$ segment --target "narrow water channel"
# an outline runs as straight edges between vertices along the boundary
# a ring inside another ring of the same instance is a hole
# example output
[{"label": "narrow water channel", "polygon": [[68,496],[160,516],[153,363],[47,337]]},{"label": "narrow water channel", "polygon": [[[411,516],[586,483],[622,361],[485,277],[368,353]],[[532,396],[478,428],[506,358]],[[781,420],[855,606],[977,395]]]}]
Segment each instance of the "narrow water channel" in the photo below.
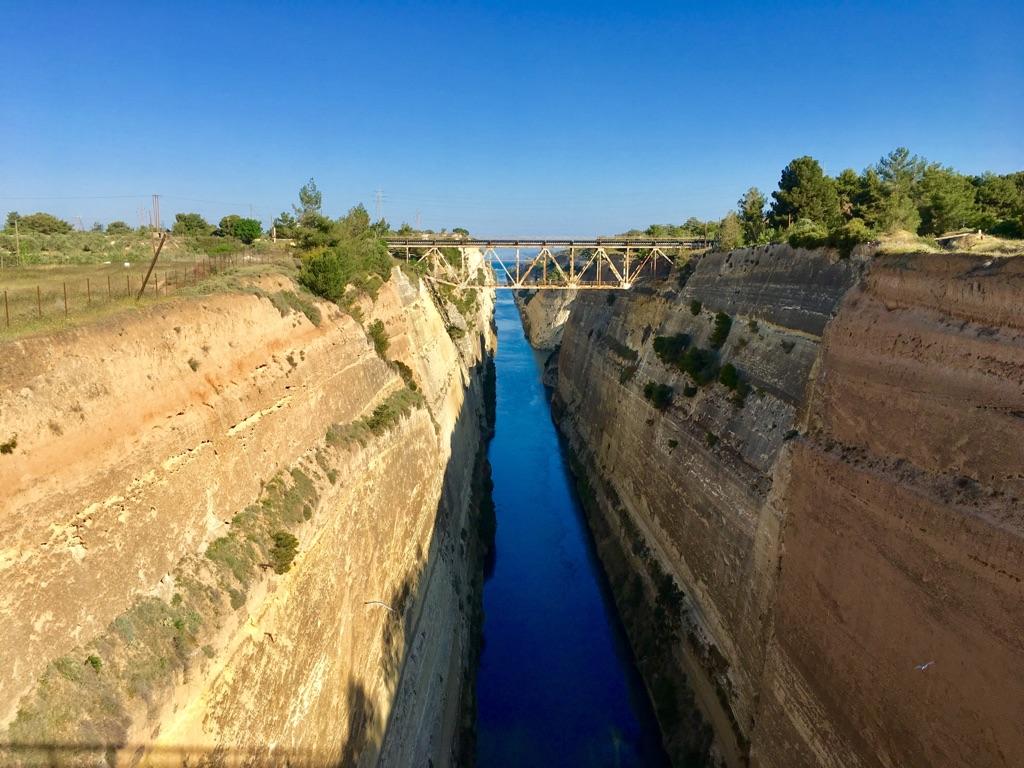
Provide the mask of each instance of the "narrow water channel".
[{"label": "narrow water channel", "polygon": [[477,757],[480,768],[536,766],[667,766],[654,716],[642,686],[593,548],[541,382],[541,362],[525,338],[511,292],[499,291],[496,309],[498,336],[496,433],[488,451],[493,475],[497,523],[495,563],[484,586],[484,642],[478,679]]}]

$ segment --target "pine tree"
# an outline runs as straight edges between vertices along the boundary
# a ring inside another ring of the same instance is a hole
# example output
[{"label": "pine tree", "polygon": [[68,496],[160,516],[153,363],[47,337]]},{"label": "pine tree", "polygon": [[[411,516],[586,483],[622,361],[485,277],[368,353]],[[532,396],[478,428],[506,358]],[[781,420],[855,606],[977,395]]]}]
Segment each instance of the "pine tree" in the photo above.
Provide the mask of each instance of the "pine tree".
[{"label": "pine tree", "polygon": [[905,230],[916,232],[921,224],[921,218],[918,208],[920,186],[926,166],[924,159],[910,153],[906,147],[899,147],[881,159],[873,168],[874,178],[866,170],[865,175],[873,183],[878,182],[871,192],[871,206],[868,221],[877,229],[884,231]]},{"label": "pine tree", "polygon": [[970,180],[954,171],[935,164],[928,167],[924,172],[920,187],[921,209],[921,233],[937,235],[944,232],[961,228],[973,222],[976,218],[975,189]]},{"label": "pine tree", "polygon": [[741,247],[744,242],[743,228],[740,219],[735,212],[731,211],[722,219],[718,234],[718,244],[720,250],[730,250]]},{"label": "pine tree", "polygon": [[745,241],[750,244],[756,244],[764,241],[767,234],[767,226],[764,211],[766,200],[765,196],[755,187],[751,187],[738,201],[739,214],[742,224]]},{"label": "pine tree", "polygon": [[315,216],[321,215],[322,209],[322,196],[312,176],[308,182],[301,187],[299,193],[299,206],[293,206],[293,209],[300,223],[304,222]]},{"label": "pine tree", "polygon": [[783,229],[800,219],[806,219],[829,228],[838,225],[841,221],[839,199],[834,181],[825,175],[819,163],[808,155],[792,160],[782,172],[778,190],[772,193],[773,200],[771,218],[775,227]]}]

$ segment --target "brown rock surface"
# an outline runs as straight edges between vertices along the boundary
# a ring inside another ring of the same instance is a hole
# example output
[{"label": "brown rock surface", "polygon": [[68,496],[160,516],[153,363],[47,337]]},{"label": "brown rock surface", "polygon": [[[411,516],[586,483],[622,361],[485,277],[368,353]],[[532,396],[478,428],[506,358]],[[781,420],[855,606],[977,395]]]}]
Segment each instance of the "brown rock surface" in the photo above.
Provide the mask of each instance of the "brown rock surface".
[{"label": "brown rock surface", "polygon": [[[1009,766],[1024,749],[1024,625],[1021,561],[1024,532],[1024,358],[1022,261],[934,255],[878,259],[868,264],[777,246],[702,257],[688,278],[645,284],[610,304],[601,296],[580,296],[573,304],[558,360],[557,418],[594,493],[587,514],[671,748],[678,757],[693,721],[666,723],[659,701],[672,677],[679,703],[714,725],[717,738],[711,754],[727,764],[865,766],[924,765]],[[694,346],[707,347],[714,311],[730,313],[733,323],[719,361],[733,363],[752,389],[741,408],[722,384],[710,384],[685,397],[688,376],[652,353],[653,338],[686,333]],[[669,645],[679,673],[673,678],[652,636],[669,625],[645,623],[644,614],[665,616],[665,573],[683,594]],[[674,387],[672,405],[660,412],[641,394],[647,381]],[[693,299],[704,304],[696,316],[689,309]]]}]

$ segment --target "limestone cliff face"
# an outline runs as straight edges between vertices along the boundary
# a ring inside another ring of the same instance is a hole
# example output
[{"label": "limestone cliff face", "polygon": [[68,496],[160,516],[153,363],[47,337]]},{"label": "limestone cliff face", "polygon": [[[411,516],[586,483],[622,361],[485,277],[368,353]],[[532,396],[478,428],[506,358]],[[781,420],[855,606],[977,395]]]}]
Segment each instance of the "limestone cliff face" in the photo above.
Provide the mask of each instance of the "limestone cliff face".
[{"label": "limestone cliff face", "polygon": [[[592,529],[675,760],[703,752],[728,765],[1011,765],[1024,748],[1019,725],[1024,715],[1022,576],[1024,414],[1024,276],[1020,262],[936,255],[852,261],[776,246],[702,257],[677,277],[606,297],[583,295],[574,301],[558,358],[556,418],[575,452]],[[691,348],[711,349],[717,312],[732,320],[717,362],[733,364],[749,393],[713,381],[697,388],[671,357],[654,353],[656,337],[687,337]],[[647,384],[672,386],[672,401],[660,409],[643,393]],[[714,727],[715,743],[695,723],[698,718]]]},{"label": "limestone cliff face", "polygon": [[516,292],[516,301],[527,337],[531,345],[537,349],[548,350],[555,349],[561,342],[564,325],[568,318],[571,305],[579,291],[543,290],[525,291]]},{"label": "limestone cliff face", "polygon": [[366,321],[381,320],[390,344],[381,356],[359,323],[333,305],[301,297],[288,277],[266,277],[246,291],[178,301],[57,335],[7,343],[0,366],[0,431],[17,434],[17,446],[0,461],[2,548],[0,552],[0,682],[5,761],[85,762],[105,752],[122,763],[179,763],[187,753],[211,763],[409,764],[412,756],[441,765],[455,762],[475,651],[471,631],[478,605],[475,478],[485,432],[484,381],[493,344],[490,298],[485,294],[456,342],[449,333],[454,312],[397,270],[372,302],[362,302]]}]

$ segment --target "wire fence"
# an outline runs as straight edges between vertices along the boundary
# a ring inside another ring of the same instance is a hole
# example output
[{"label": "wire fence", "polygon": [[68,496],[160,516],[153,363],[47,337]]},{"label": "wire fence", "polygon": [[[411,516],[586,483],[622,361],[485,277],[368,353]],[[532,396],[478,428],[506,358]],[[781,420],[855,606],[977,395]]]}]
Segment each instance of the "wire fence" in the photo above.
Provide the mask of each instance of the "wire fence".
[{"label": "wire fence", "polygon": [[14,331],[61,322],[109,307],[165,297],[197,285],[213,276],[243,265],[291,262],[288,257],[250,253],[206,256],[190,261],[157,262],[147,282],[148,263],[79,265],[70,267],[41,268],[37,267],[9,268],[0,273],[0,288],[2,295],[0,330]]}]

